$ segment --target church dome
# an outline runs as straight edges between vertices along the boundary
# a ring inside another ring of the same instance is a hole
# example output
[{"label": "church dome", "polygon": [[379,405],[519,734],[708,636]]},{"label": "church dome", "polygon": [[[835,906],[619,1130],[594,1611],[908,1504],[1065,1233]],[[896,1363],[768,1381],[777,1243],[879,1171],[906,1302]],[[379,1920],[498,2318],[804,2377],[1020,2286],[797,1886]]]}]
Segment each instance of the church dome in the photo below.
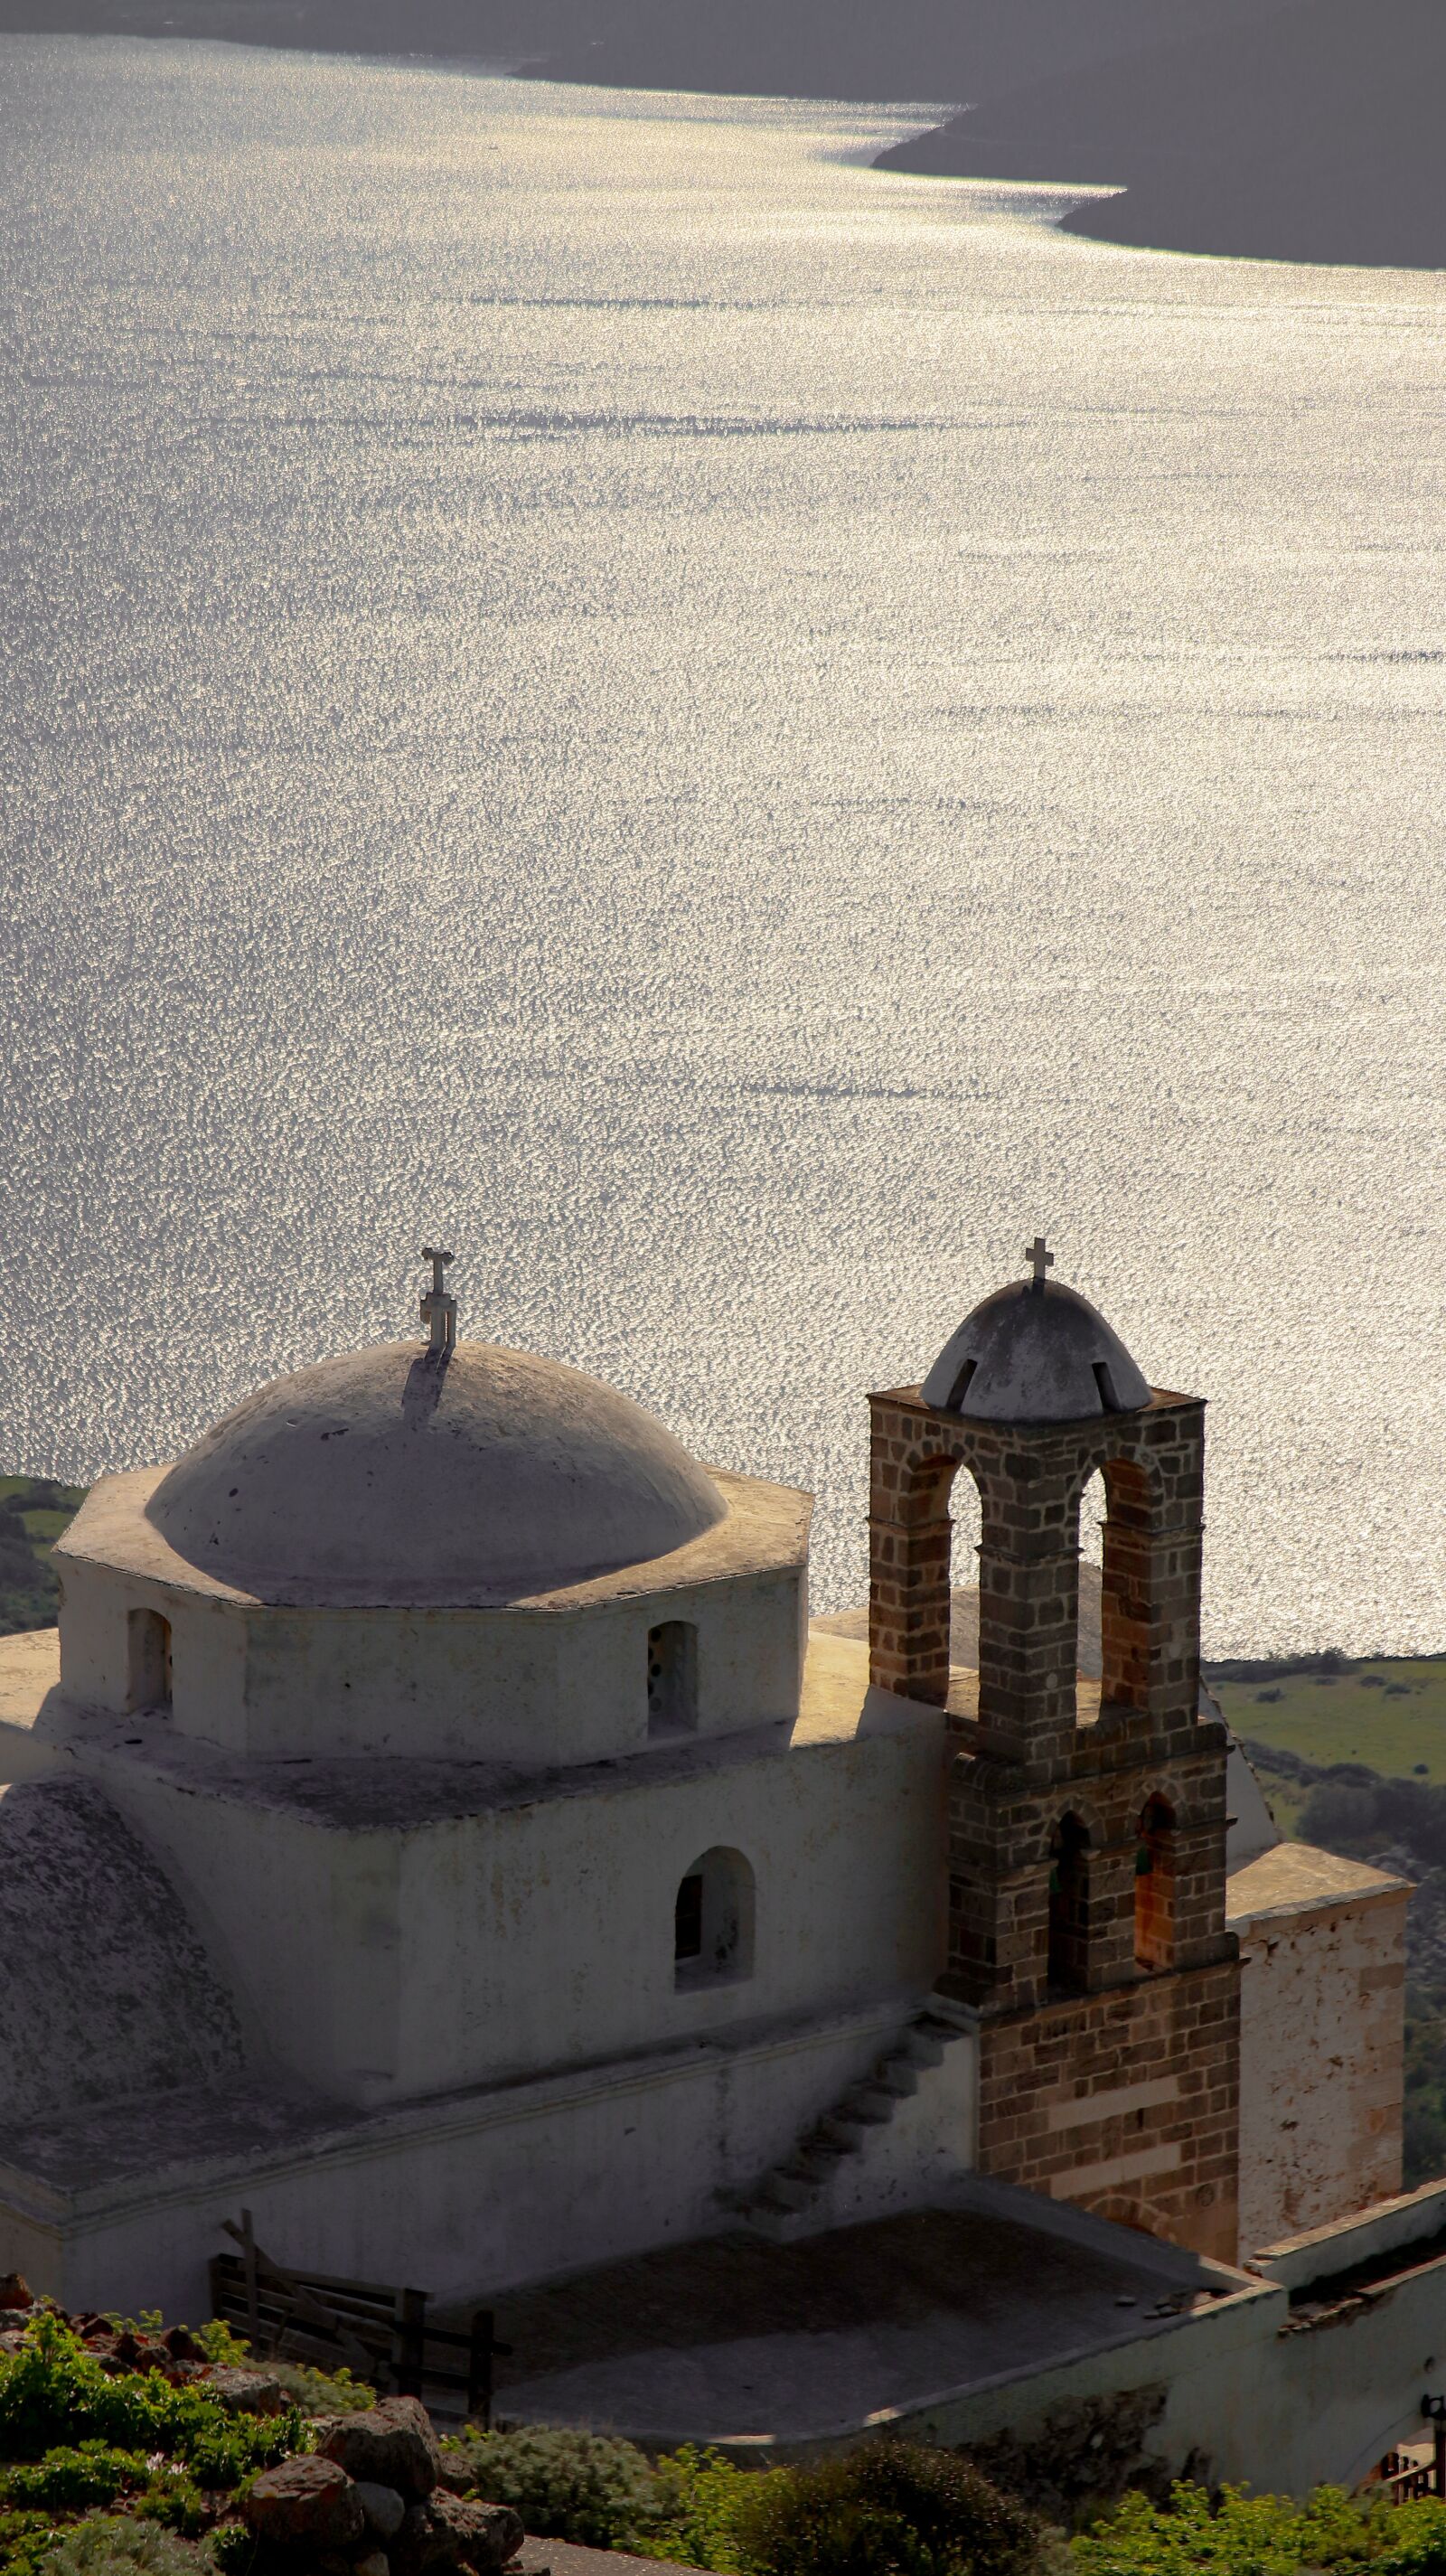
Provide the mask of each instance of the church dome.
[{"label": "church dome", "polygon": [[266,1597],[381,1605],[498,1599],[560,1587],[671,1553],[717,1525],[727,1508],[715,1484],[660,1421],[624,1395],[555,1361],[487,1344],[460,1342],[443,1356],[414,1341],[377,1346],[326,1361],[264,1386],[227,1415],[169,1470],[148,1500],[146,1515],[177,1556],[220,1581]]},{"label": "church dome", "polygon": [[1062,1423],[1141,1408],[1150,1401],[1150,1387],[1130,1354],[1100,1313],[1075,1290],[1039,1277],[1002,1287],[980,1302],[953,1334],[924,1380],[922,1392],[927,1404],[963,1417],[1009,1423]]}]

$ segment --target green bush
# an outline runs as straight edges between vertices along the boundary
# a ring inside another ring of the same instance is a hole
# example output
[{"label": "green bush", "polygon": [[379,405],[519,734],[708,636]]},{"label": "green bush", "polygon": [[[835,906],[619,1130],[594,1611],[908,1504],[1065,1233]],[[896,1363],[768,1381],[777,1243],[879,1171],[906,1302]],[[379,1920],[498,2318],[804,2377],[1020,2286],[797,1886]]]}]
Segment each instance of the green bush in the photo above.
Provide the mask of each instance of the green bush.
[{"label": "green bush", "polygon": [[740,2576],[739,2527],[741,2507],[765,2479],[788,2474],[777,2471],[758,2472],[740,2469],[715,2450],[701,2451],[686,2445],[676,2453],[662,2457],[657,2464],[660,2518],[647,2537],[649,2554],[729,2576]]},{"label": "green bush", "polygon": [[[1177,2483],[1167,2509],[1153,2506],[1139,2493],[1128,2495],[1107,2520],[1069,2545],[1079,2576],[1299,2576],[1300,2570],[1361,2568],[1376,2555],[1381,2533],[1393,2531],[1412,2508],[1385,2509],[1389,2519],[1367,2512],[1338,2488],[1320,2487],[1305,2504],[1280,2496],[1253,2496],[1227,2486],[1214,2509],[1204,2488]],[[1427,2561],[1420,2561],[1419,2576],[1427,2576]]]},{"label": "green bush", "polygon": [[37,2576],[195,2576],[206,2567],[206,2560],[158,2523],[117,2517],[92,2517],[53,2537],[37,2565]]},{"label": "green bush", "polygon": [[146,2458],[138,2452],[117,2449],[93,2438],[73,2447],[54,2447],[36,2463],[12,2467],[4,2473],[1,2489],[6,2501],[56,2514],[111,2504],[120,2495],[145,2487],[151,2473]]},{"label": "green bush", "polygon": [[32,2321],[20,2352],[0,2362],[0,2456],[14,2462],[42,2461],[51,2450],[93,2442],[181,2461],[200,2486],[232,2489],[259,2467],[269,2465],[302,2445],[302,2418],[295,2408],[274,2419],[231,2414],[200,2385],[174,2387],[157,2371],[110,2377],[58,2315],[44,2314]]},{"label": "green bush", "polygon": [[0,2510],[0,2566],[7,2576],[30,2576],[55,2537],[53,2519],[49,2514],[32,2511]]},{"label": "green bush", "polygon": [[1374,2526],[1383,2546],[1375,2565],[1379,2576],[1446,2576],[1446,2504],[1433,2499],[1421,2499],[1381,2513]]},{"label": "green bush", "polygon": [[734,2522],[740,2565],[754,2576],[1027,2576],[1039,2558],[1041,2534],[1032,2517],[990,2485],[979,2472],[953,2452],[905,2442],[885,2442],[746,2481]]},{"label": "green bush", "polygon": [[525,2428],[513,2432],[473,2433],[446,2447],[452,2457],[464,2457],[478,2493],[487,2500],[514,2506],[531,2534],[602,2548],[644,2551],[653,2526],[666,2514],[658,2477],[641,2451],[625,2441],[593,2436],[580,2431]]},{"label": "green bush", "polygon": [[224,2321],[214,2318],[194,2333],[206,2357],[219,2367],[255,2368],[276,2379],[304,2417],[370,2409],[377,2401],[377,2391],[371,2384],[356,2379],[348,2367],[341,2365],[333,2375],[319,2369],[269,2357],[254,2358],[249,2343],[237,2337]]}]

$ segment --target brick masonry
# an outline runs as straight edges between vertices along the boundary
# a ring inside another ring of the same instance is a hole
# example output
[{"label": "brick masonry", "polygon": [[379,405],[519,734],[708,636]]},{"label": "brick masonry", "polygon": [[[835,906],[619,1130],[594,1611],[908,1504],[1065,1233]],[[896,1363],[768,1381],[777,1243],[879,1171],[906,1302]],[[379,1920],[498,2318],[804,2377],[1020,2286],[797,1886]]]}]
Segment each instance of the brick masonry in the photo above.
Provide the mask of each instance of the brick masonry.
[{"label": "brick masonry", "polygon": [[1065,2000],[984,2024],[981,2037],[979,2162],[983,2172],[1134,2224],[1227,2262],[1237,2251],[1237,2148],[1239,2117],[1239,1977],[1236,1962],[1227,1959],[1203,1970],[1155,1976],[1106,1993]]},{"label": "brick masonry", "polygon": [[[980,2160],[984,2170],[1230,2257],[1236,2250],[1239,2029],[1238,1947],[1225,1925],[1226,1731],[1198,1707],[1204,1408],[1198,1400],[1156,1391],[1141,1410],[1062,1425],[1003,1425],[944,1413],[907,1387],[872,1397],[870,1671],[876,1686],[942,1706],[949,1702],[951,1484],[961,1468],[974,1476],[981,1502],[978,1717],[950,1717],[958,1750],[950,1785],[948,1991],[980,2011],[982,2035]],[[1106,1491],[1102,1587],[1103,1668],[1098,1712],[1084,1703],[1077,1677],[1079,1503],[1097,1469]],[[1076,2117],[1073,2105],[1099,2099],[1097,2118]],[[1082,1875],[1067,1854],[1083,1844]]]}]

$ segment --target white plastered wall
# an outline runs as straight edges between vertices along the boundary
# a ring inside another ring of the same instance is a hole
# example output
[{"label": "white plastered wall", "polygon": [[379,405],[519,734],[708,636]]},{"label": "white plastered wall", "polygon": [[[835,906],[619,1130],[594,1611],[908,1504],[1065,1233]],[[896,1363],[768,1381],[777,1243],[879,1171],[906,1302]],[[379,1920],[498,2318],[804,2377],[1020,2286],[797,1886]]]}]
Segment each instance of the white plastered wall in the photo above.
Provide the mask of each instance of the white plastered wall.
[{"label": "white plastered wall", "polygon": [[[375,1820],[351,1825],[151,1768],[119,1753],[86,1755],[86,1764],[161,1858],[277,2060],[330,2098],[366,2105],[606,2060],[767,2019],[815,2016],[929,1990],[944,1957],[944,1750],[938,1713],[893,1702],[894,1722],[874,1733],[798,1746],[771,1740],[650,1753],[564,1785],[552,1780],[469,1814],[411,1823],[387,1821],[385,1766],[358,1766],[379,1793]],[[672,1946],[677,1885],[701,1853],[719,1844],[740,1851],[754,1873],[754,1974],[744,1982],[677,1988]]]},{"label": "white plastered wall", "polygon": [[1339,2219],[1399,2191],[1401,2178],[1402,2034],[1406,1893],[1404,1889],[1320,1907],[1303,1907],[1237,1923],[1242,1960],[1240,2183],[1240,2243],[1245,2253]]},{"label": "white plastered wall", "polygon": [[[219,2223],[250,2206],[259,2240],[274,2257],[321,2271],[405,2281],[448,2301],[483,2300],[510,2286],[717,2230],[798,2135],[896,2042],[906,2005],[789,2028],[738,2032],[729,2044],[701,2044],[385,2118],[317,2153],[216,2163],[209,2171],[166,2172],[164,2134],[158,2134],[156,2174],[144,2184],[88,2191],[71,2204],[0,2168],[0,2269],[13,2265],[67,2305],[137,2311],[146,2304],[192,2321],[207,2313],[206,2257],[225,2247]],[[917,2179],[912,2197],[886,2155],[853,2186],[862,2208],[912,2207],[967,2164],[969,2140],[953,2137],[959,2102],[971,2096],[974,2040],[964,2035],[949,2047],[947,2081],[937,2081],[911,2139]]]}]

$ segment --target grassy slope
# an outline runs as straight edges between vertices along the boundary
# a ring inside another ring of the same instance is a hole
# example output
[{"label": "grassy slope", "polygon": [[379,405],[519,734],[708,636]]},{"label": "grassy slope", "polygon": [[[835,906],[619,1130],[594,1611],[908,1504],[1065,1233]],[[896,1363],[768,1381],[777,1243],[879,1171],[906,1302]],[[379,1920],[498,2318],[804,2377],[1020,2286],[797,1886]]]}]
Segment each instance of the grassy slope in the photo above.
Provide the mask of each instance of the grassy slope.
[{"label": "grassy slope", "polygon": [[84,1497],[85,1487],[60,1485],[51,1480],[16,1475],[0,1478],[0,1635],[55,1624],[58,1587],[49,1563],[50,1549],[69,1523]]},{"label": "grassy slope", "polygon": [[1383,1776],[1446,1782],[1446,1656],[1410,1659],[1377,1659],[1349,1664],[1334,1674],[1291,1672],[1288,1667],[1269,1679],[1215,1680],[1210,1685],[1236,1735],[1293,1753],[1321,1767],[1347,1761],[1364,1764]]}]

